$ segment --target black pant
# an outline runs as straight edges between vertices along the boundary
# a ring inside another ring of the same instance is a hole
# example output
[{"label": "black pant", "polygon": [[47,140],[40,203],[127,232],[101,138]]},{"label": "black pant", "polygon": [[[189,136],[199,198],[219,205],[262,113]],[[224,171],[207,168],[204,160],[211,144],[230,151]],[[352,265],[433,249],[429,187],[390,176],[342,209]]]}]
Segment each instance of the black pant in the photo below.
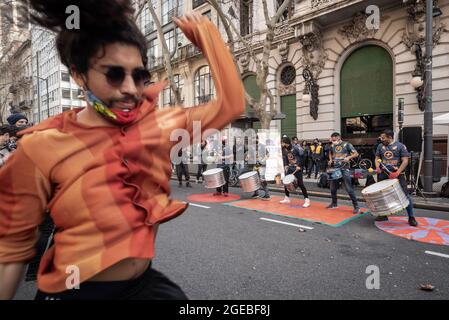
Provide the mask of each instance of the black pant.
[{"label": "black pant", "polygon": [[187,297],[180,287],[161,273],[157,271],[150,266],[141,276],[135,279],[122,281],[100,282],[88,282],[81,283],[79,289],[68,290],[58,293],[46,293],[38,290],[35,300],[187,300]]},{"label": "black pant", "polygon": [[198,164],[198,169],[196,179],[199,180],[201,176],[202,178],[202,173],[207,170],[207,164]]},{"label": "black pant", "polygon": [[309,157],[309,165],[308,176],[310,177],[313,171],[314,168],[315,170],[315,176],[319,176],[318,175],[320,168],[320,160],[318,159],[310,159]]},{"label": "black pant", "polygon": [[[308,193],[304,184],[303,179],[303,175],[302,171],[298,171],[293,175],[295,176],[297,180],[298,186],[300,188],[303,195],[306,200],[308,197]],[[288,198],[290,195],[290,194],[289,190],[285,187],[284,186],[285,194]],[[288,169],[286,175],[293,173],[295,169]]]},{"label": "black pant", "polygon": [[182,180],[182,175],[184,175],[187,182],[189,182],[190,178],[187,164],[183,163],[181,163],[176,165],[176,171],[178,179],[178,180],[181,184]]},{"label": "black pant", "polygon": [[220,192],[228,193],[229,189],[229,182],[230,170],[229,166],[225,166],[220,168],[224,169],[223,170],[225,181],[226,182],[225,185],[222,186],[217,188],[216,189],[217,192],[222,193]]}]

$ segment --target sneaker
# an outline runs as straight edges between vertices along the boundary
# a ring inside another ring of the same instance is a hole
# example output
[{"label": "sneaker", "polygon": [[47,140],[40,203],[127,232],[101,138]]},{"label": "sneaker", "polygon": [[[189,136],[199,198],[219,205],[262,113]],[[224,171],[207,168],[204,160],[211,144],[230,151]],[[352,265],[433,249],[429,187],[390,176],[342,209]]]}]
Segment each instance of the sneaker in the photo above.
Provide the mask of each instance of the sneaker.
[{"label": "sneaker", "polygon": [[289,197],[285,196],[283,200],[280,201],[281,204],[289,204],[290,202],[290,201]]},{"label": "sneaker", "polygon": [[353,214],[360,214],[361,212],[360,208],[359,207],[355,207],[353,210]]},{"label": "sneaker", "polygon": [[224,197],[228,197],[229,196],[227,192],[224,192],[223,195]]},{"label": "sneaker", "polygon": [[259,198],[262,200],[267,201],[271,200],[271,197],[269,195],[265,195]]},{"label": "sneaker", "polygon": [[196,180],[196,184],[199,184],[200,182],[197,178]]},{"label": "sneaker", "polygon": [[178,187],[182,187],[182,182],[179,182]]},{"label": "sneaker", "polygon": [[409,225],[413,227],[417,227],[418,225],[418,223],[414,217],[410,217],[408,220]]},{"label": "sneaker", "polygon": [[189,183],[191,182],[187,182],[186,185],[186,187],[192,188],[191,184]]},{"label": "sneaker", "polygon": [[257,191],[256,192],[255,191],[251,197],[254,199],[259,198],[259,195]]},{"label": "sneaker", "polygon": [[338,205],[336,203],[332,203],[330,204],[325,208],[328,209],[333,209],[338,208]]},{"label": "sneaker", "polygon": [[213,196],[221,196],[221,192],[215,192],[214,191]]},{"label": "sneaker", "polygon": [[310,206],[310,200],[307,198],[306,198],[304,203],[302,207],[306,208]]},{"label": "sneaker", "polygon": [[389,220],[387,216],[379,216],[375,218],[375,221],[387,221]]}]

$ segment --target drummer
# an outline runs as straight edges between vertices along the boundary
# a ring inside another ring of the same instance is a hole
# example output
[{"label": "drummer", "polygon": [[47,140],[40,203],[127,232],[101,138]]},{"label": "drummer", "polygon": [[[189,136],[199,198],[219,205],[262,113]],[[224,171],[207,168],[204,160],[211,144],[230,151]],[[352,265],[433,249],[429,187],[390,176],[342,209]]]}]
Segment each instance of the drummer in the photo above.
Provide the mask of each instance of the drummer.
[{"label": "drummer", "polygon": [[222,145],[221,152],[219,158],[219,163],[217,164],[217,168],[222,168],[224,176],[225,182],[223,186],[216,188],[216,192],[212,196],[221,196],[228,197],[229,187],[230,165],[233,161],[233,156],[232,151],[227,142],[227,137],[223,135],[222,140]]},{"label": "drummer", "polygon": [[[293,174],[296,179],[298,187],[300,188],[305,200],[303,207],[305,208],[310,206],[310,201],[308,195],[308,193],[303,181],[303,167],[302,158],[297,149],[292,146],[290,138],[284,136],[282,139],[283,160],[285,168],[286,175]],[[280,203],[285,204],[291,203],[289,198],[290,194],[288,188],[284,187],[285,191],[285,195],[284,200],[281,200]]]},{"label": "drummer", "polygon": [[[350,173],[350,160],[354,158],[358,157],[358,153],[351,143],[342,141],[339,132],[334,132],[331,136],[332,144],[329,155],[329,165],[341,170],[343,180],[345,188],[351,199],[354,208],[353,213],[357,214],[361,213],[355,193],[352,184],[352,179]],[[330,186],[332,198],[332,202],[327,207],[327,209],[332,209],[337,208],[337,196],[338,180],[330,180]]]},{"label": "drummer", "polygon": [[[272,200],[268,188],[268,184],[265,179],[266,161],[269,155],[267,149],[263,143],[259,141],[258,136],[256,136],[256,141],[255,145],[249,145],[245,158],[248,164],[248,169],[252,171],[256,171],[258,173],[261,183],[261,187],[253,193],[252,198],[254,199],[258,198],[262,200],[267,201]],[[263,191],[263,193],[260,192]]]},{"label": "drummer", "polygon": [[[376,171],[378,174],[378,181],[389,179],[398,179],[401,186],[409,201],[409,204],[406,209],[408,216],[408,221],[410,226],[416,227],[418,223],[415,218],[413,212],[413,203],[408,191],[406,178],[404,173],[408,165],[410,153],[408,151],[405,145],[397,141],[394,141],[394,134],[392,130],[385,130],[381,135],[381,142],[376,151]],[[384,221],[388,220],[388,216],[378,216],[375,221]]]}]

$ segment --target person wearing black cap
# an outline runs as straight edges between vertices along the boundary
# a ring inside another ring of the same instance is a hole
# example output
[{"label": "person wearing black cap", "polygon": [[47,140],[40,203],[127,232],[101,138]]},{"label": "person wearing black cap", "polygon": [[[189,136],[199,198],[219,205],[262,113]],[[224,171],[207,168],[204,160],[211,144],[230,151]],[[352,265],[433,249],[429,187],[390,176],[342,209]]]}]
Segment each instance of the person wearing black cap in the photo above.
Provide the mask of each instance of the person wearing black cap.
[{"label": "person wearing black cap", "polygon": [[28,119],[23,114],[15,113],[17,114],[13,114],[8,117],[7,120],[10,125],[14,125],[18,127],[25,127],[28,123]]}]

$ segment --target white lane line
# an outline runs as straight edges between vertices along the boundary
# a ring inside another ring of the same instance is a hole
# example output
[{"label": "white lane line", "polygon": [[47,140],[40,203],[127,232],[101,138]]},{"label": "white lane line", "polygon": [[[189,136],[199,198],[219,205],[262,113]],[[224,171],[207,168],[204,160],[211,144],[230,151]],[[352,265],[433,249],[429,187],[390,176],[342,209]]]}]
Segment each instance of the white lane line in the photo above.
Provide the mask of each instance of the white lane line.
[{"label": "white lane line", "polygon": [[198,207],[208,209],[210,209],[210,207],[205,206],[192,203],[189,203],[189,205]]},{"label": "white lane line", "polygon": [[288,225],[297,227],[310,230],[312,230],[315,228],[306,226],[290,223],[288,222],[281,221],[265,218],[259,218],[262,220],[276,223]]},{"label": "white lane line", "polygon": [[426,254],[433,255],[445,258],[449,258],[449,255],[436,252],[430,251],[425,251]]}]

